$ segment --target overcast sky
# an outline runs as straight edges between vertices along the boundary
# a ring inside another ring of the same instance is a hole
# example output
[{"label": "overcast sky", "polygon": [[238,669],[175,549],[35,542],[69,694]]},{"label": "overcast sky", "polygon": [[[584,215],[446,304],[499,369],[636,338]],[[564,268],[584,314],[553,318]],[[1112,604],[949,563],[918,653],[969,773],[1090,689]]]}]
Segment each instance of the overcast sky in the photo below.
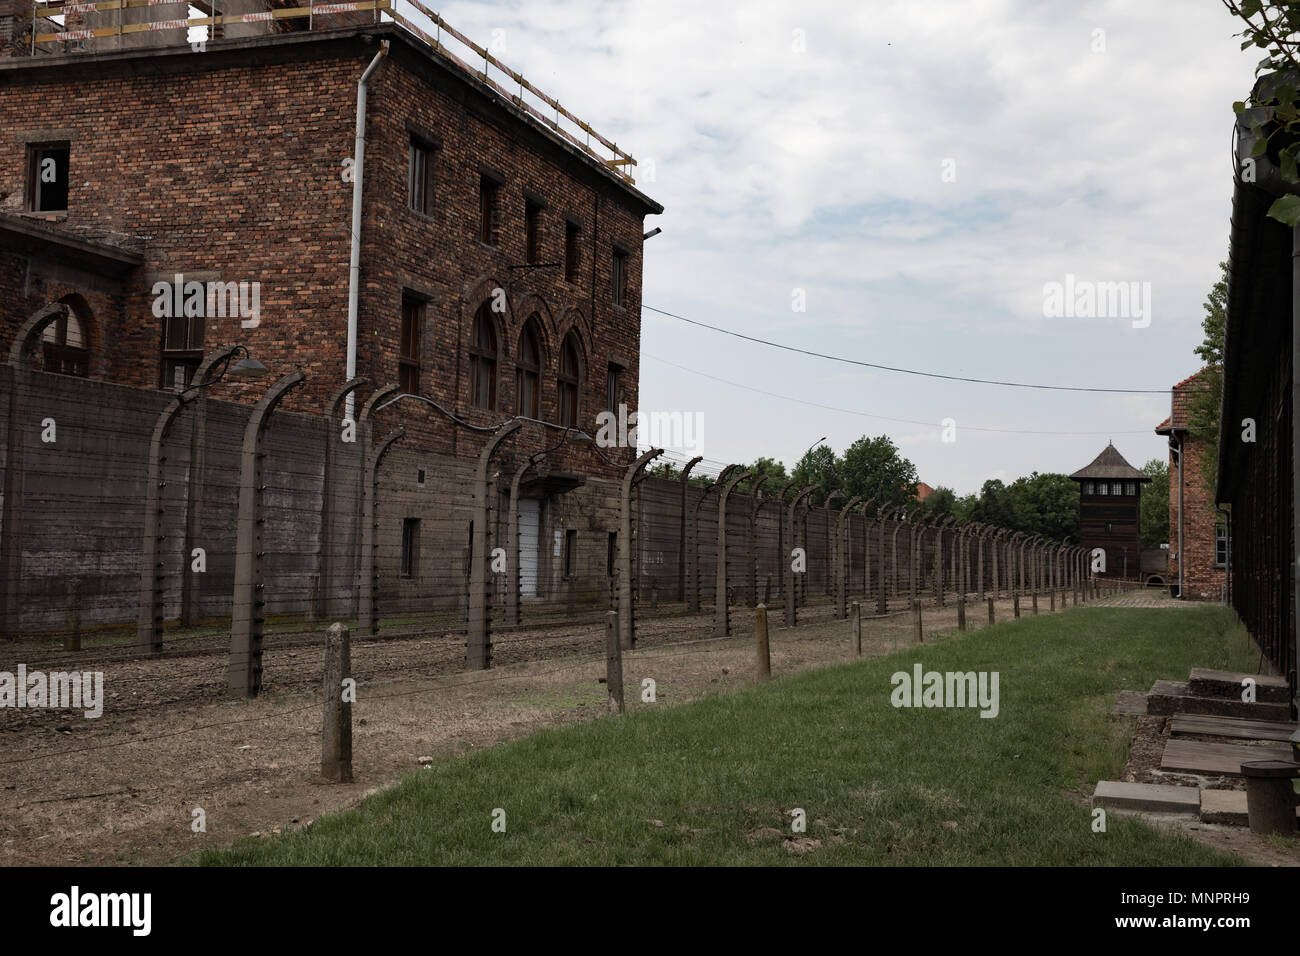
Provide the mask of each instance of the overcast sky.
[{"label": "overcast sky", "polygon": [[[1109,388],[1167,388],[1196,370],[1202,303],[1226,254],[1231,198],[1231,103],[1248,93],[1258,52],[1240,52],[1234,19],[1214,0],[863,2],[530,0],[526,3],[440,2],[446,20],[483,44],[496,37],[502,58],[642,161],[638,185],[667,208],[646,223],[664,232],[646,243],[643,304],[765,339],[879,364],[987,379]],[[940,381],[828,362],[737,340],[646,311],[643,318],[640,408],[702,414],[704,455],[713,462],[747,462],[762,454],[793,464],[823,434],[838,452],[861,435],[889,434],[928,483],[975,493],[986,479],[1081,468],[1111,440],[1136,467],[1166,451],[1152,429],[1168,412],[1168,394],[1118,395],[1042,391]],[[1077,281],[1150,283],[1150,316],[1044,317],[1044,285]],[[954,420],[956,441],[943,442],[941,422]],[[807,311],[793,310],[802,289]]]}]

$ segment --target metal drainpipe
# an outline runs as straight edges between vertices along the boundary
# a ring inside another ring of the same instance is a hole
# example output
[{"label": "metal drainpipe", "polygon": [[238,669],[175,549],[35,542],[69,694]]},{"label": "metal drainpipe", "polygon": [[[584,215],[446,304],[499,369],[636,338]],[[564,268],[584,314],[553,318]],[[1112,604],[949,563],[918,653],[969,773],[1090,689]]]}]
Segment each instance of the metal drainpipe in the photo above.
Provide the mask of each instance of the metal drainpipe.
[{"label": "metal drainpipe", "polygon": [[[367,112],[367,83],[389,51],[389,41],[383,39],[378,52],[360,78],[357,93],[357,108],[353,176],[352,217],[350,252],[347,340],[345,381],[350,381],[356,376],[360,265],[365,139],[365,131]],[[346,399],[345,420],[354,420],[354,395],[350,392]]]}]

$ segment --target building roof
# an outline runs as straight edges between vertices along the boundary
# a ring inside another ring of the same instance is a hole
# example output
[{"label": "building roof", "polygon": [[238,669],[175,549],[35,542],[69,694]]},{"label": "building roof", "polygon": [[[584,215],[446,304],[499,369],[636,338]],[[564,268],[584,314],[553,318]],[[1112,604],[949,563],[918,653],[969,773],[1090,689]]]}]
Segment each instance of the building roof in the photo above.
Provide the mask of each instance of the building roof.
[{"label": "building roof", "polygon": [[923,501],[934,493],[934,488],[923,482],[918,482],[916,492],[914,497],[918,501]]},{"label": "building roof", "polygon": [[1188,417],[1192,396],[1204,388],[1200,381],[1205,374],[1220,374],[1220,370],[1213,366],[1207,366],[1194,373],[1175,385],[1171,391],[1171,414],[1155,428],[1157,434],[1168,435],[1175,431],[1186,431],[1188,427]]},{"label": "building roof", "polygon": [[144,264],[144,256],[127,240],[78,235],[63,225],[45,222],[37,217],[0,213],[0,246],[15,249],[24,254],[42,256],[71,263],[106,276],[121,276]]},{"label": "building roof", "polygon": [[1150,482],[1151,478],[1128,463],[1112,443],[1107,446],[1088,466],[1073,473],[1069,477],[1076,480],[1095,479],[1115,479],[1134,480],[1142,482]]}]

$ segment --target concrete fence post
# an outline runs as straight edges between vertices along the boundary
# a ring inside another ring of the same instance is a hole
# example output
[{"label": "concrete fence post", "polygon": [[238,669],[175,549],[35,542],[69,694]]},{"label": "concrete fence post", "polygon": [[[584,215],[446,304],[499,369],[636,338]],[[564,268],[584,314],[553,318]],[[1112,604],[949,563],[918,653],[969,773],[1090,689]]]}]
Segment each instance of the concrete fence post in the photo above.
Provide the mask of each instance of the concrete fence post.
[{"label": "concrete fence post", "polygon": [[263,578],[264,551],[263,530],[263,437],[271,416],[287,393],[305,381],[305,375],[299,368],[278,380],[255,405],[245,428],[241,457],[239,503],[237,517],[236,546],[228,685],[230,692],[235,696],[256,697],[262,685],[262,645],[265,601]]},{"label": "concrete fence post", "polygon": [[[793,551],[797,537],[798,516],[797,512],[798,506],[815,491],[819,489],[819,485],[804,487],[792,501],[788,510],[789,541],[791,545],[790,553],[783,556],[784,574],[787,581],[785,599],[785,618],[787,627],[797,626],[798,587],[796,575],[793,568]],[[807,556],[805,547],[805,576],[807,572],[806,564]]]},{"label": "concrete fence post", "polygon": [[680,505],[678,566],[677,601],[683,603],[686,599],[687,561],[688,547],[693,540],[688,534],[688,497],[690,472],[702,460],[702,456],[696,456],[685,465],[679,477],[680,491]]},{"label": "concrete fence post", "polygon": [[760,496],[761,486],[769,479],[769,475],[759,475],[751,485],[749,491],[751,502],[748,530],[750,594],[750,603],[755,606],[760,603],[759,590],[759,580],[758,515],[768,499]]},{"label": "concrete fence post", "polygon": [[341,623],[334,623],[329,628],[326,635],[324,671],[321,775],[327,782],[352,783],[352,697],[345,687],[345,681],[351,678],[349,630]]},{"label": "concrete fence post", "polygon": [[718,511],[717,548],[717,558],[715,562],[715,637],[725,637],[730,635],[729,600],[727,572],[728,568],[727,555],[727,506],[729,498],[738,483],[751,477],[751,472],[742,470],[729,480],[720,493]]},{"label": "concrete fence post", "polygon": [[912,602],[912,606],[914,626],[914,631],[916,643],[923,643],[923,630],[922,607],[921,601],[919,599]]},{"label": "concrete fence post", "polygon": [[490,611],[488,585],[491,560],[489,530],[494,485],[492,479],[492,460],[499,447],[523,426],[523,421],[513,420],[506,423],[489,439],[481,450],[475,473],[474,496],[474,520],[471,544],[468,609],[467,670],[485,670],[491,667],[492,656]]},{"label": "concrete fence post", "polygon": [[[338,469],[338,450],[343,441],[340,429],[345,420],[347,399],[358,389],[368,384],[368,379],[357,377],[348,381],[332,394],[327,402],[324,470],[323,474],[317,573],[320,585],[313,601],[312,613],[316,620],[328,619],[334,612],[335,581],[337,577],[338,557],[335,552],[339,545],[336,539],[337,508],[342,489],[336,473]],[[196,432],[205,417],[201,403],[195,410],[200,413],[196,423]],[[356,425],[353,421],[353,438],[355,447]]]},{"label": "concrete fence post", "polygon": [[837,521],[836,532],[836,550],[835,573],[837,616],[842,619],[847,616],[848,569],[848,558],[851,552],[846,540],[846,526],[850,510],[861,501],[861,496],[853,496],[840,510]]},{"label": "concrete fence post", "polygon": [[79,580],[74,578],[67,583],[67,631],[64,637],[63,646],[65,651],[81,651],[81,605],[80,584]]},{"label": "concrete fence post", "polygon": [[631,464],[625,473],[621,487],[617,561],[619,574],[618,591],[619,637],[622,648],[629,650],[635,647],[637,622],[636,617],[636,584],[633,573],[633,557],[636,547],[632,517],[631,500],[633,487],[639,480],[643,470],[649,462],[663,454],[663,449],[655,448],[644,453]]},{"label": "concrete fence post", "polygon": [[379,616],[377,600],[379,574],[378,551],[378,516],[377,512],[379,469],[385,456],[394,443],[404,436],[404,430],[400,427],[387,436],[381,443],[369,449],[365,457],[364,468],[365,485],[363,490],[362,517],[361,563],[359,579],[360,589],[358,621],[358,629],[362,639],[373,640],[379,636]]}]

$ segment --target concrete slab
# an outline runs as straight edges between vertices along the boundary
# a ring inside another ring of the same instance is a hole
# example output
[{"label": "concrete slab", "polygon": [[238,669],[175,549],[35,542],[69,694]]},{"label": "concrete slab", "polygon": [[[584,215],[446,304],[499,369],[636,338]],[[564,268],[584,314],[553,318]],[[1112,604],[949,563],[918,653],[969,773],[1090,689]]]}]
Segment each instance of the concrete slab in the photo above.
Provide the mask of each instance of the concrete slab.
[{"label": "concrete slab", "polygon": [[1285,760],[1290,758],[1291,749],[1288,744],[1274,743],[1263,743],[1252,746],[1246,744],[1206,742],[1172,738],[1166,745],[1160,766],[1161,770],[1202,774],[1241,776],[1240,765],[1245,761],[1274,759]]},{"label": "concrete slab", "polygon": [[1248,825],[1248,819],[1246,794],[1244,790],[1227,790],[1207,789],[1201,791],[1201,800],[1200,817],[1202,822],[1239,825]]},{"label": "concrete slab", "polygon": [[1171,718],[1169,726],[1172,736],[1197,735],[1271,741],[1288,741],[1296,729],[1296,725],[1286,722],[1266,721],[1208,715],[1178,714]]},{"label": "concrete slab", "polygon": [[1092,805],[1113,809],[1171,813],[1198,814],[1200,805],[1200,792],[1198,788],[1153,784],[1145,784],[1116,781],[1102,781],[1097,784],[1092,800]]},{"label": "concrete slab", "polygon": [[1139,691],[1127,690],[1120,692],[1111,713],[1119,715],[1144,715],[1148,714],[1147,703],[1147,694]]},{"label": "concrete slab", "polygon": [[1232,672],[1203,668],[1192,668],[1188,682],[1189,694],[1193,696],[1226,698],[1240,701],[1244,680],[1248,678],[1255,682],[1256,700],[1260,702],[1289,703],[1289,685],[1284,678],[1267,675]]}]

